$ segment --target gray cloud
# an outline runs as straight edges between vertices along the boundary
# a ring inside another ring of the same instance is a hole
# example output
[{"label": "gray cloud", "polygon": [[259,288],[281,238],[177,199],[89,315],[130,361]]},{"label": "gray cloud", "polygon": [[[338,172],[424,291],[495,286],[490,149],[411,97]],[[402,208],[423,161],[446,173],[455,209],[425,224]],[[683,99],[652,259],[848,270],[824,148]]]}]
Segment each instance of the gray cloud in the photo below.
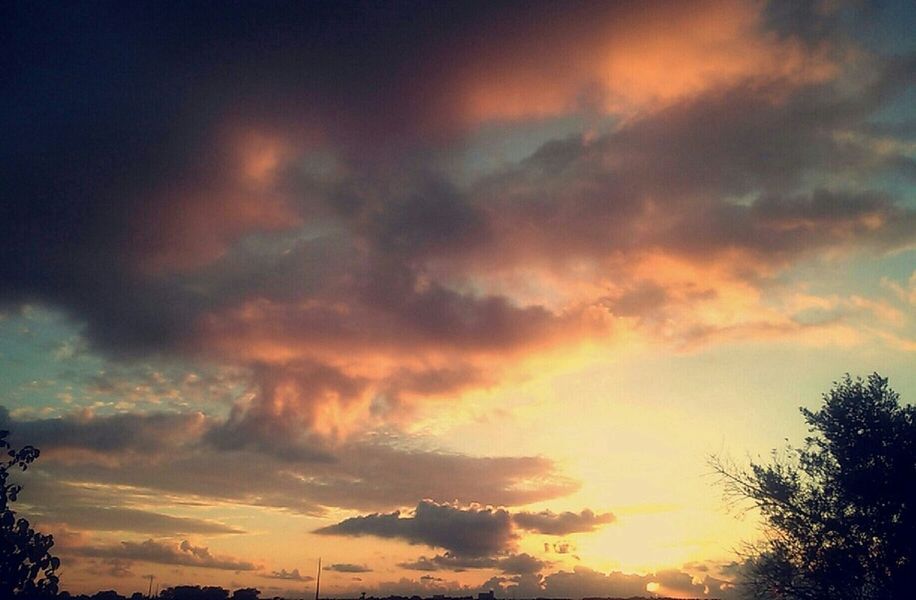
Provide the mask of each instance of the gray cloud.
[{"label": "gray cloud", "polygon": [[481,557],[496,554],[512,546],[515,539],[509,513],[502,509],[484,508],[472,506],[464,510],[452,505],[423,501],[418,504],[412,515],[402,518],[399,511],[387,514],[374,514],[349,518],[337,524],[318,529],[315,533],[326,535],[357,536],[371,535],[377,537],[402,539],[411,543],[443,548],[458,556]]},{"label": "gray cloud", "polygon": [[213,535],[246,533],[242,529],[212,520],[170,515],[134,507],[135,504],[147,504],[153,499],[151,495],[125,490],[114,491],[106,487],[57,480],[53,480],[39,469],[28,476],[26,489],[21,498],[35,517],[46,522],[65,523],[69,526],[81,529],[108,531],[125,531],[161,535],[177,535],[196,534]]},{"label": "gray cloud", "polygon": [[[129,418],[87,415],[43,420],[5,420],[16,441],[29,441],[27,435],[40,433],[41,460],[23,476],[28,478],[24,498],[36,512],[56,521],[76,521],[89,528],[112,529],[129,526],[146,533],[178,535],[182,533],[235,533],[235,528],[211,521],[140,511],[133,504],[149,504],[151,498],[167,495],[218,499],[246,504],[283,508],[303,514],[320,515],[330,506],[362,510],[386,510],[415,503],[419,496],[442,502],[454,500],[512,506],[562,496],[576,489],[578,484],[557,473],[551,461],[540,457],[478,457],[413,449],[379,441],[355,440],[335,447],[330,459],[314,460],[311,452],[304,458],[251,444],[235,448],[211,443],[210,432],[224,426],[224,422],[197,414],[191,415],[133,415]],[[129,441],[110,431],[127,423],[142,443]],[[114,495],[98,487],[108,485],[131,486],[131,494]],[[165,423],[173,423],[179,432],[162,431]],[[44,432],[67,431],[60,439]],[[79,434],[83,431],[93,432],[82,439]],[[117,445],[99,440],[121,440]],[[489,474],[484,482],[480,477],[481,471]]]},{"label": "gray cloud", "polygon": [[348,563],[336,563],[324,567],[324,570],[345,573],[363,573],[372,572],[372,569],[367,566],[363,565]]},{"label": "gray cloud", "polygon": [[[366,9],[356,28],[385,52],[354,59],[348,42],[355,26],[294,9],[255,19],[244,6],[224,14],[226,29],[202,31],[181,15],[148,15],[142,26],[123,15],[93,15],[132,42],[116,44],[66,31],[53,46],[39,35],[16,38],[9,50],[18,70],[36,57],[53,56],[59,72],[35,67],[3,109],[6,146],[0,176],[8,184],[0,235],[9,249],[0,260],[1,302],[46,301],[84,322],[93,347],[116,359],[156,354],[208,359],[250,370],[258,395],[253,405],[210,438],[224,447],[258,446],[301,459],[310,448],[275,442],[285,423],[314,428],[318,406],[333,399],[354,410],[366,410],[359,395],[384,396],[369,417],[395,417],[401,404],[499,379],[499,365],[473,358],[531,351],[562,338],[568,344],[608,330],[578,327],[576,307],[557,308],[510,292],[485,292],[476,280],[490,271],[511,272],[543,261],[560,266],[584,257],[601,263],[599,276],[618,276],[604,261],[612,257],[626,262],[656,250],[696,261],[742,251],[761,264],[787,266],[805,257],[840,249],[894,250],[913,242],[914,210],[880,180],[914,177],[913,158],[894,145],[913,128],[877,125],[872,117],[912,84],[913,58],[866,55],[827,79],[793,79],[780,68],[749,71],[633,115],[602,135],[551,140],[525,159],[468,182],[450,167],[467,131],[479,70],[501,99],[508,76],[553,82],[553,54],[525,39],[549,13],[555,47],[606,51],[607,32],[648,11],[662,22],[688,15],[670,5],[578,7],[558,16],[541,4],[533,7],[418,9],[423,18],[393,19],[387,9]],[[854,54],[837,21],[815,11],[769,10],[760,26],[774,28],[813,53],[827,39],[834,59]],[[240,158],[252,141],[232,138],[228,114],[290,149],[271,181],[252,183]],[[556,110],[588,114],[601,109],[606,87],[580,75],[561,82],[571,102]],[[110,81],[86,78],[76,50],[92,52],[125,78],[124,89],[143,89],[142,99],[113,92]],[[147,26],[221,50],[205,57],[188,47],[140,46]],[[394,366],[385,374],[343,374],[338,364],[357,353],[383,357]],[[416,365],[403,357],[427,354],[448,354],[457,371],[404,374]],[[244,59],[234,55],[226,37],[232,22],[247,23]],[[278,388],[296,383],[283,415],[269,415]],[[282,49],[265,42],[279,26],[296,28]],[[638,296],[615,298],[618,316],[637,311]],[[98,448],[151,442],[124,438],[94,438]],[[643,295],[658,310],[667,299],[663,290]],[[318,154],[328,156],[332,167],[308,168]],[[413,51],[395,42],[409,31]],[[273,348],[284,359],[271,361],[262,349]],[[13,29],[30,16],[10,15]],[[795,21],[824,27],[785,27]]]},{"label": "gray cloud", "polygon": [[496,596],[502,598],[644,598],[650,594],[645,587],[650,583],[656,583],[662,586],[659,593],[682,598],[718,598],[724,600],[738,600],[741,596],[741,589],[730,581],[704,573],[699,578],[684,570],[667,570],[644,574],[638,574],[617,572],[604,573],[578,566],[572,571],[560,571],[543,576],[537,573],[506,574],[493,577],[476,586],[468,586],[433,575],[424,575],[417,579],[401,578],[397,581],[382,582],[368,589],[356,588],[343,590],[343,596],[357,596],[362,591],[378,596],[397,595],[401,596],[442,594],[455,597],[472,596],[478,592],[493,590]]},{"label": "gray cloud", "polygon": [[[529,157],[464,185],[417,152],[393,157],[381,168],[374,158],[340,155],[334,178],[299,175],[282,170],[265,195],[283,200],[255,220],[245,198],[223,206],[212,199],[244,195],[246,183],[218,175],[239,172],[231,152],[206,152],[212,146],[232,146],[218,136],[219,124],[203,119],[159,121],[159,145],[131,138],[125,147],[91,146],[99,155],[84,156],[84,139],[63,136],[41,162],[49,172],[35,181],[27,175],[32,154],[15,152],[9,180],[14,198],[3,232],[20,258],[2,262],[7,300],[36,297],[64,307],[88,324],[87,336],[114,359],[152,352],[213,359],[248,372],[255,398],[210,432],[207,441],[224,449],[266,449],[292,460],[329,459],[318,443],[296,439],[303,429],[314,429],[329,401],[379,422],[408,414],[410,403],[499,380],[500,361],[480,361],[480,354],[505,356],[608,333],[607,327],[583,325],[581,306],[553,307],[506,292],[478,291],[477,278],[545,263],[555,267],[584,258],[598,262],[598,278],[625,279],[614,266],[656,251],[693,261],[744,253],[732,268],[762,286],[761,267],[786,267],[805,257],[836,250],[890,251],[914,242],[914,209],[888,189],[868,189],[886,175],[912,177],[912,159],[889,142],[874,150],[876,137],[896,134],[876,131],[870,117],[912,82],[913,60],[876,57],[868,79],[788,86],[783,79],[737,81],[638,115],[595,139],[574,136],[545,143]],[[623,281],[619,295],[591,299],[617,316],[660,315],[673,297],[660,283]],[[39,437],[89,436],[99,451],[125,446],[148,452],[159,440],[135,435],[129,414],[118,431],[101,433],[66,423],[44,424]],[[392,364],[385,373],[346,373],[339,365],[358,355]],[[403,356],[448,355],[454,369],[419,369]],[[126,141],[116,120],[82,132],[94,140]],[[164,253],[184,260],[166,272],[144,270]],[[85,179],[83,171],[92,172],[95,191],[77,190],[60,182]],[[167,214],[148,231],[133,218]],[[279,393],[286,394],[281,415],[270,412]],[[203,123],[198,130],[183,132],[177,123]],[[285,358],[277,362],[262,352],[270,347]],[[163,421],[163,431],[180,432],[181,425]],[[282,119],[276,130],[302,132]],[[98,174],[98,164],[124,167]],[[186,190],[185,194],[157,193],[161,188]],[[53,194],[42,186],[57,180]]]},{"label": "gray cloud", "polygon": [[261,577],[272,579],[286,580],[306,582],[314,581],[315,577],[307,575],[301,575],[298,568],[295,568],[290,571],[283,569],[279,571],[273,571],[269,574],[262,574]]},{"label": "gray cloud", "polygon": [[517,513],[513,516],[514,523],[520,528],[548,535],[566,535],[572,533],[593,531],[601,525],[612,523],[617,519],[612,513],[597,514],[589,509],[585,509],[578,514],[569,511],[557,513],[547,510],[536,513],[523,512]]},{"label": "gray cloud", "polygon": [[401,563],[397,565],[406,569],[420,571],[434,571],[447,570],[455,572],[460,572],[473,569],[495,569],[507,574],[525,574],[538,572],[549,566],[549,562],[543,561],[526,553],[491,556],[473,557],[457,555],[449,552],[431,557],[422,556],[413,561]]},{"label": "gray cloud", "polygon": [[[503,261],[579,256],[604,257],[619,252],[636,254],[654,248],[692,257],[715,255],[741,247],[761,261],[783,263],[827,247],[900,247],[914,240],[914,211],[901,200],[879,190],[828,188],[809,193],[798,189],[803,176],[825,181],[840,164],[851,175],[895,171],[896,159],[875,156],[854,144],[838,141],[838,134],[859,126],[880,103],[904,89],[914,62],[890,63],[872,85],[866,85],[850,98],[827,84],[803,91],[782,102],[772,102],[765,90],[740,86],[704,95],[636,120],[593,141],[577,137],[549,142],[516,167],[485,181],[475,191],[492,213],[493,240],[504,249]],[[733,201],[736,196],[755,197],[750,205]],[[871,216],[870,227],[860,222]]]},{"label": "gray cloud", "polygon": [[0,406],[0,427],[10,429],[13,437],[48,451],[80,450],[119,456],[134,453],[150,456],[157,455],[167,449],[173,451],[185,445],[196,443],[201,433],[207,426],[207,418],[201,413],[162,413],[146,415],[132,414],[117,414],[98,419],[89,411],[79,412],[63,418],[11,422],[5,408]]},{"label": "gray cloud", "polygon": [[134,577],[136,575],[130,570],[133,565],[133,561],[116,558],[107,558],[96,561],[92,561],[86,570],[89,574],[100,576],[106,576],[118,578]]},{"label": "gray cloud", "polygon": [[513,515],[504,509],[482,508],[476,505],[465,508],[453,505],[422,501],[410,515],[402,517],[400,511],[353,517],[315,531],[323,535],[357,536],[369,535],[378,537],[402,539],[414,544],[421,544],[444,549],[449,552],[431,558],[423,557],[401,565],[415,570],[421,570],[498,568],[507,573],[526,573],[539,571],[546,563],[525,554],[506,554],[514,548],[517,535],[514,529],[519,528],[550,535],[565,535],[571,533],[592,531],[601,525],[613,522],[615,518],[611,513],[596,514],[588,508],[579,513],[542,511],[538,513],[519,512]]},{"label": "gray cloud", "polygon": [[163,564],[236,571],[251,571],[260,568],[253,563],[226,557],[217,557],[210,554],[208,548],[194,546],[186,540],[177,545],[159,542],[149,539],[142,542],[125,541],[113,546],[85,546],[66,549],[67,553],[99,558],[142,561]]},{"label": "gray cloud", "polygon": [[606,574],[582,567],[577,567],[571,572],[562,571],[545,576],[540,584],[544,596],[557,598],[614,597],[645,597],[647,593],[646,586],[650,583],[659,583],[662,587],[660,593],[693,598],[704,597],[719,598],[728,600],[740,598],[739,590],[730,582],[706,575],[695,583],[693,575],[677,570],[669,570],[643,575],[614,572]]}]

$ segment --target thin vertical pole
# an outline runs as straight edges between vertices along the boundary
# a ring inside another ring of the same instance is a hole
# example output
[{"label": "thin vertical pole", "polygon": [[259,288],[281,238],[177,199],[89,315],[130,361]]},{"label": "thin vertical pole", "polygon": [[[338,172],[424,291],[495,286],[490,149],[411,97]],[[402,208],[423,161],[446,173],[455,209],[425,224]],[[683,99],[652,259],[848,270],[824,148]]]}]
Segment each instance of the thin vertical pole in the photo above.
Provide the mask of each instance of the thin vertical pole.
[{"label": "thin vertical pole", "polygon": [[318,569],[316,581],[316,587],[315,600],[319,600],[320,577],[321,571],[321,557],[319,557],[318,565]]}]

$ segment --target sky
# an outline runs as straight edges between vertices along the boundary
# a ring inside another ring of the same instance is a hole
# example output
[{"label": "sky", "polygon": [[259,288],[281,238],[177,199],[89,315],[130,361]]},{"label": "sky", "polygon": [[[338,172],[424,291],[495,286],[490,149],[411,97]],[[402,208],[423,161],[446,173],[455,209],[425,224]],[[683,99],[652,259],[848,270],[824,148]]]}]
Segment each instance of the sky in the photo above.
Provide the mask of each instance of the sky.
[{"label": "sky", "polygon": [[17,444],[41,448],[15,508],[55,540],[64,590],[129,592],[181,584],[257,587],[266,595],[310,596],[320,556],[322,596],[472,594],[492,588],[502,598],[612,596],[737,597],[738,550],[762,531],[755,515],[725,501],[707,460],[721,454],[741,464],[806,435],[798,407],[813,407],[842,374],[881,373],[907,402],[916,394],[916,12],[909,2],[447,2],[3,3],[0,14],[0,424]]}]

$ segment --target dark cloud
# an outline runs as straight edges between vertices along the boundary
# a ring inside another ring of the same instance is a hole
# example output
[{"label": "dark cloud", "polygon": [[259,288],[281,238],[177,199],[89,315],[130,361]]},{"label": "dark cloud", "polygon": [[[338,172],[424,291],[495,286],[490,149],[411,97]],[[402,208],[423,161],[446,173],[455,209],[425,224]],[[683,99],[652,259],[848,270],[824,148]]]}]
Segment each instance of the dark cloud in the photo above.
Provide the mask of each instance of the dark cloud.
[{"label": "dark cloud", "polygon": [[363,573],[372,572],[372,569],[364,565],[361,565],[349,563],[336,563],[324,567],[324,570],[345,573]]},{"label": "dark cloud", "polygon": [[[397,140],[430,126],[419,114],[441,114],[453,92],[450,86],[416,86],[441,70],[441,60],[455,53],[455,44],[468,45],[461,32],[476,38],[479,26],[514,23],[548,7],[511,14],[507,9],[411,7],[409,19],[398,8],[310,6],[306,9],[287,8],[273,13],[241,6],[215,17],[188,6],[173,12],[144,8],[131,15],[121,11],[13,8],[5,11],[3,40],[10,75],[20,82],[14,94],[4,95],[2,175],[7,184],[0,232],[9,249],[0,265],[6,299],[37,297],[69,307],[89,322],[92,338],[121,352],[172,348],[187,334],[199,313],[220,301],[179,279],[147,277],[135,269],[136,261],[197,266],[221,256],[248,234],[288,229],[297,222],[295,211],[274,196],[254,193],[230,174],[238,170],[223,131],[250,128],[291,133],[308,147],[314,137],[328,138],[351,154],[378,154],[373,144]],[[442,202],[417,202],[432,195],[422,190],[366,228],[383,246],[404,245],[412,249],[450,239],[454,232],[476,227],[472,209],[435,190]],[[366,40],[372,53],[352,47],[353,36]],[[91,24],[95,35],[82,35],[79,28]],[[55,42],[29,32],[45,31]],[[494,20],[479,13],[497,13]]]},{"label": "dark cloud", "polygon": [[[873,84],[862,86],[858,95],[842,96],[830,86],[820,86],[775,102],[765,89],[742,86],[701,96],[629,123],[595,140],[584,140],[578,136],[545,144],[521,165],[485,182],[477,191],[491,208],[495,240],[505,245],[504,260],[512,260],[512,247],[526,249],[519,261],[574,256],[605,257],[617,252],[638,254],[654,248],[686,256],[711,256],[742,249],[762,261],[780,263],[826,247],[874,246],[883,249],[901,247],[912,241],[914,211],[883,191],[825,189],[810,193],[789,193],[800,186],[802,177],[828,177],[840,165],[850,174],[879,173],[894,169],[895,159],[872,155],[855,144],[843,142],[839,133],[855,130],[882,101],[905,88],[913,63],[889,64]],[[748,206],[733,199],[749,194],[757,198]],[[804,224],[785,220],[804,213]]]},{"label": "dark cloud", "polygon": [[217,557],[210,554],[208,548],[194,546],[186,540],[177,545],[159,542],[150,539],[142,542],[125,541],[113,546],[90,546],[71,548],[67,550],[68,553],[92,557],[121,560],[133,560],[163,564],[237,571],[253,571],[259,568],[255,564],[227,557]]},{"label": "dark cloud", "polygon": [[325,535],[358,536],[370,535],[378,537],[403,539],[411,543],[443,548],[458,556],[469,557],[482,557],[499,553],[514,545],[515,535],[512,530],[511,517],[506,510],[472,506],[465,509],[450,505],[424,501],[419,503],[411,516],[401,517],[399,511],[387,514],[374,514],[349,518],[337,524],[317,529],[315,533]]},{"label": "dark cloud", "polygon": [[539,559],[526,553],[520,553],[499,560],[498,567],[503,573],[520,575],[536,573],[550,565],[550,563]]},{"label": "dark cloud", "polygon": [[[353,428],[404,418],[413,403],[498,381],[505,363],[523,354],[610,333],[611,327],[589,309],[601,304],[617,317],[661,313],[677,296],[661,282],[638,282],[619,268],[656,252],[692,261],[731,257],[733,268],[760,284],[760,271],[839,249],[888,251],[912,244],[916,218],[903,199],[877,187],[885,177],[913,177],[913,163],[893,129],[881,132],[872,117],[912,82],[913,60],[850,53],[832,18],[817,11],[714,2],[692,10],[673,4],[576,4],[563,11],[541,2],[524,6],[375,7],[355,4],[276,8],[236,6],[215,16],[194,6],[124,11],[62,7],[8,8],[3,21],[5,64],[17,86],[0,103],[0,176],[6,189],[0,210],[0,303],[42,302],[62,308],[85,328],[94,348],[115,359],[162,354],[235,366],[244,371],[255,396],[207,438],[221,448],[267,450],[291,460],[328,458],[311,440],[294,439],[302,428],[340,437]],[[552,140],[524,159],[468,181],[454,166],[469,142],[465,134],[481,123],[574,114],[594,116],[627,114],[604,132]],[[580,283],[568,264],[594,260],[587,282],[621,281],[619,292],[555,303],[487,280],[493,275],[524,275],[547,264],[560,275],[557,290]],[[715,22],[723,49],[699,48],[685,32]],[[684,51],[677,79],[665,60],[677,46]],[[824,30],[784,27],[814,18],[831,25]],[[97,446],[150,442],[96,438]],[[617,66],[616,57],[630,57],[639,68]],[[837,57],[854,55],[853,65],[840,65]]]},{"label": "dark cloud", "polygon": [[614,522],[617,518],[611,513],[597,514],[587,508],[580,513],[567,512],[557,513],[547,510],[536,513],[522,512],[513,515],[514,522],[520,528],[548,535],[566,535],[573,533],[594,531],[597,527]]},{"label": "dark cloud", "polygon": [[0,427],[11,429],[14,437],[48,451],[71,451],[76,450],[120,456],[137,453],[149,457],[195,443],[208,424],[206,417],[201,413],[137,415],[128,413],[96,418],[90,410],[83,411],[62,418],[11,422],[5,408],[0,407]]},{"label": "dark cloud", "polygon": [[544,553],[554,552],[558,554],[568,554],[572,552],[575,552],[576,548],[572,543],[568,542],[549,543],[545,542],[544,545]]},{"label": "dark cloud", "polygon": [[519,512],[513,515],[503,509],[483,508],[473,505],[467,508],[423,500],[411,515],[402,518],[400,511],[384,514],[378,513],[350,518],[333,525],[316,530],[319,534],[349,536],[371,536],[402,539],[414,544],[422,544],[447,550],[444,554],[429,558],[425,557],[400,565],[406,568],[429,571],[445,569],[458,570],[466,569],[497,568],[506,573],[520,574],[540,571],[547,563],[526,554],[509,554],[516,544],[516,527],[550,535],[565,535],[571,533],[592,531],[600,525],[614,522],[612,513],[596,514],[587,508],[580,513],[543,511],[538,513]]}]

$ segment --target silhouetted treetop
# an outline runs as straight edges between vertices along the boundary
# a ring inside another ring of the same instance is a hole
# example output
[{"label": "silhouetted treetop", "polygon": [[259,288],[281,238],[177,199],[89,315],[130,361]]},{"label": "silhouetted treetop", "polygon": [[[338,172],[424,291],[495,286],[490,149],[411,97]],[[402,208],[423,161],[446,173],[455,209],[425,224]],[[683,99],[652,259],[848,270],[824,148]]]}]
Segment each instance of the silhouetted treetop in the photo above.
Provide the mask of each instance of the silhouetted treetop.
[{"label": "silhouetted treetop", "polygon": [[749,500],[760,512],[766,525],[765,538],[747,557],[747,588],[754,596],[807,599],[885,599],[908,598],[916,576],[914,557],[916,546],[916,408],[901,405],[898,394],[889,388],[887,379],[874,374],[864,380],[847,376],[824,395],[822,406],[816,411],[800,409],[810,431],[802,448],[788,447],[783,453],[774,452],[770,464],[753,463],[743,471],[715,457],[710,461],[732,497]]},{"label": "silhouetted treetop", "polygon": [[0,461],[0,598],[41,598],[55,596],[59,587],[56,572],[60,565],[59,560],[48,553],[54,542],[52,536],[41,534],[32,529],[25,518],[17,518],[9,503],[16,501],[21,490],[21,485],[9,483],[10,470],[18,469],[24,471],[39,455],[39,450],[31,446],[15,449],[7,442],[8,431],[0,430],[0,452],[5,453],[6,458]]}]

